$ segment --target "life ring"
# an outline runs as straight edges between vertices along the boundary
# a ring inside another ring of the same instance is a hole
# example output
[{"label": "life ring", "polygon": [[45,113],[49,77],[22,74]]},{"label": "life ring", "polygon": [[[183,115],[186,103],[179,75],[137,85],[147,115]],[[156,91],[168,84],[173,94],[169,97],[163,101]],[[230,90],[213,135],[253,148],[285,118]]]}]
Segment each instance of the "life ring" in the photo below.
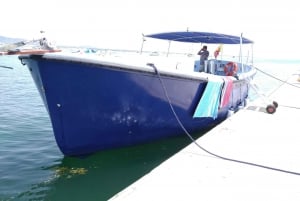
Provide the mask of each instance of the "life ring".
[{"label": "life ring", "polygon": [[236,74],[238,70],[238,66],[237,63],[233,62],[228,62],[224,67],[224,71],[226,76],[232,76]]}]

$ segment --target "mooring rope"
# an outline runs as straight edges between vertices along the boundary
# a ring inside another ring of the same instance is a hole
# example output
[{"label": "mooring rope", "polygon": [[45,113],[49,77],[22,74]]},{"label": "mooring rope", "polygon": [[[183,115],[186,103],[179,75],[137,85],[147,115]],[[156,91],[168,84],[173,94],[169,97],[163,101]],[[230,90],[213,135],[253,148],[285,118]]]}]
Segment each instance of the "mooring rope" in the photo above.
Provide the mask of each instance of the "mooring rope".
[{"label": "mooring rope", "polygon": [[[267,76],[272,78],[276,80],[281,82],[282,83],[271,92],[268,94],[268,98],[269,97],[277,91],[285,84],[289,85],[293,87],[300,88],[300,85],[297,85],[293,84],[287,81],[291,78],[287,78],[286,80],[283,80],[262,70],[256,67],[254,68],[256,69]],[[300,109],[300,107],[294,106],[293,106],[278,104],[282,107],[292,108],[296,109]],[[298,83],[300,84],[300,82]]]},{"label": "mooring rope", "polygon": [[180,120],[177,114],[174,109],[170,99],[165,85],[158,70],[154,64],[150,63],[149,63],[146,65],[153,67],[154,70],[157,75],[162,86],[163,90],[168,102],[171,109],[178,123],[184,132],[191,140],[196,146],[205,152],[217,158],[229,161],[247,165],[253,166],[266,169],[294,175],[300,176],[300,172],[296,172],[282,169],[268,166],[250,162],[239,160],[221,156],[221,155],[216,154],[206,149],[199,144],[197,142],[192,136],[186,129]]},{"label": "mooring rope", "polygon": [[262,73],[268,76],[281,82],[284,84],[287,84],[294,87],[299,88],[300,88],[300,86],[287,82],[287,80],[283,80],[268,73],[256,67],[254,68],[256,69]]},{"label": "mooring rope", "polygon": [[13,67],[6,66],[0,65],[1,68],[13,69]]}]

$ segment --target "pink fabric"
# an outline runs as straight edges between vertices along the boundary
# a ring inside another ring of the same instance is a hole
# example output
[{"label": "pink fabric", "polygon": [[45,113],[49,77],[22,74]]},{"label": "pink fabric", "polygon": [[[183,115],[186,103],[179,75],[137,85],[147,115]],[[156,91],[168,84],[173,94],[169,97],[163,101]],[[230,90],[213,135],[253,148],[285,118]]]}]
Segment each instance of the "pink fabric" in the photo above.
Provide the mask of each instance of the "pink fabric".
[{"label": "pink fabric", "polygon": [[227,106],[229,102],[231,93],[232,93],[233,85],[233,80],[229,77],[225,77],[224,80],[224,84],[222,92],[220,107],[221,108]]}]

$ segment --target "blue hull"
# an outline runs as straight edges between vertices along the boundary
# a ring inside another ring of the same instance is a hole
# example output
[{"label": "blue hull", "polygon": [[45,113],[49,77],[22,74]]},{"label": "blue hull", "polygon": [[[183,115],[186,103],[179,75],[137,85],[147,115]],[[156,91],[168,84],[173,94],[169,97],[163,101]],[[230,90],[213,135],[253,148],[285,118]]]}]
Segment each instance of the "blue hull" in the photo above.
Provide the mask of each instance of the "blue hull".
[{"label": "blue hull", "polygon": [[[144,143],[167,137],[184,134],[171,109],[158,75],[154,72],[140,71],[132,69],[119,68],[101,64],[53,59],[46,59],[41,56],[34,55],[20,57],[21,61],[28,66],[50,116],[56,141],[63,154],[71,156],[88,154],[102,150]],[[229,106],[220,110],[217,119],[209,118],[193,118],[193,114],[206,87],[208,81],[181,77],[162,75],[161,77],[175,111],[187,131],[191,133],[212,127],[225,119],[229,108],[235,108],[248,97],[249,83],[245,80],[238,80],[234,85]]]}]

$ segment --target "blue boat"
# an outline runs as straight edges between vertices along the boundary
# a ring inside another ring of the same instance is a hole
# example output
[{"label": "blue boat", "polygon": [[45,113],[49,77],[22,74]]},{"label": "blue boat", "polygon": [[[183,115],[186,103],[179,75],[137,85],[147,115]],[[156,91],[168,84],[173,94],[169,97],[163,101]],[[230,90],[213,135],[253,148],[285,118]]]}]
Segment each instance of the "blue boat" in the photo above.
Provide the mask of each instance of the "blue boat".
[{"label": "blue boat", "polygon": [[[32,53],[19,56],[20,61],[27,66],[30,72],[49,114],[57,144],[63,154],[69,156],[77,156],[89,154],[104,150],[145,143],[164,138],[185,134],[185,132],[193,133],[213,127],[225,119],[230,111],[236,111],[244,105],[248,96],[250,83],[256,73],[255,69],[241,53],[234,61],[226,59],[210,58],[206,60],[203,69],[200,68],[198,55],[192,56],[188,54],[182,55],[165,52],[160,56],[161,51],[157,51],[155,55],[142,51],[135,53],[120,53],[116,55],[105,56],[94,53],[82,54],[65,51],[46,53]],[[183,43],[208,44],[237,44],[240,50],[243,45],[251,44],[253,42],[243,37],[203,32],[170,32],[142,36],[154,40]],[[226,72],[233,67],[230,75]],[[184,59],[178,62],[179,57]]]}]

